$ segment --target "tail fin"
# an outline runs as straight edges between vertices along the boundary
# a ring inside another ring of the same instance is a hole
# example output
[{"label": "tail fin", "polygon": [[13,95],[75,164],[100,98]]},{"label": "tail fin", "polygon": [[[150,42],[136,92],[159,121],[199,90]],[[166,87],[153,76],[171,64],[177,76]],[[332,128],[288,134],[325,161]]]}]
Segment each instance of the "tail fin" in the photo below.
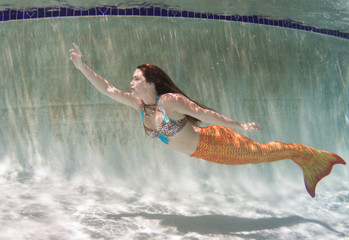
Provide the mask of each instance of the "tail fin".
[{"label": "tail fin", "polygon": [[315,195],[315,191],[317,183],[323,178],[331,173],[333,165],[338,164],[342,164],[346,165],[346,162],[342,158],[335,154],[329,152],[313,149],[314,153],[313,158],[308,163],[302,164],[297,164],[302,168],[303,172],[305,185],[308,192],[314,199]]}]

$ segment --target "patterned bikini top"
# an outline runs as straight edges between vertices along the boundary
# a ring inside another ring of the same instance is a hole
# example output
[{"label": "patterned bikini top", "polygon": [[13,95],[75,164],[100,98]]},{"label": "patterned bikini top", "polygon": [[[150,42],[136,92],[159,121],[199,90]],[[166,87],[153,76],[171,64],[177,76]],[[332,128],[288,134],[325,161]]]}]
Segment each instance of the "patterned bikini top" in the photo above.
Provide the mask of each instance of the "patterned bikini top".
[{"label": "patterned bikini top", "polygon": [[147,128],[144,124],[144,113],[145,111],[143,106],[142,114],[142,118],[144,127],[146,134],[153,138],[157,138],[158,137],[163,143],[168,144],[169,142],[168,137],[171,137],[175,135],[180,131],[181,131],[188,121],[189,120],[185,117],[182,119],[178,120],[174,120],[168,117],[164,112],[160,104],[159,99],[157,97],[157,101],[161,111],[164,116],[164,119],[159,126],[159,131],[157,131]]}]

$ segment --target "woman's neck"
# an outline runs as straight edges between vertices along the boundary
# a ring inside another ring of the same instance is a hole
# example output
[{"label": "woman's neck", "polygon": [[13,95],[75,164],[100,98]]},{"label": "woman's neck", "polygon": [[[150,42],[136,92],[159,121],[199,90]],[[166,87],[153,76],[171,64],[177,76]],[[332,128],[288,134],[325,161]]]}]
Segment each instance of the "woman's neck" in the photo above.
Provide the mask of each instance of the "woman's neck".
[{"label": "woman's neck", "polygon": [[154,93],[152,94],[148,94],[148,95],[143,97],[142,100],[144,104],[148,105],[152,105],[156,103],[157,96],[158,95]]}]

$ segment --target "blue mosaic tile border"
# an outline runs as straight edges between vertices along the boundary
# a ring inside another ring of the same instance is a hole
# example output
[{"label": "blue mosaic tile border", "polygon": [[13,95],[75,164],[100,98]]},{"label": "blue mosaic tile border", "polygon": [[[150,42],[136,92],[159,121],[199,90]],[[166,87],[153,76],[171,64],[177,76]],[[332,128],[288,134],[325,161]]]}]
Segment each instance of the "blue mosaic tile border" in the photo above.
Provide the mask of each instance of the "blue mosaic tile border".
[{"label": "blue mosaic tile border", "polygon": [[328,35],[336,37],[349,39],[349,33],[342,32],[337,30],[324,29],[303,25],[302,23],[289,20],[284,20],[270,19],[265,17],[259,16],[226,15],[222,15],[209,13],[182,10],[168,9],[157,7],[135,8],[118,8],[115,6],[102,6],[100,7],[96,7],[84,10],[80,10],[69,8],[56,8],[52,7],[44,8],[16,9],[7,9],[0,12],[0,22],[12,21],[13,20],[36,19],[41,18],[64,17],[93,16],[148,16],[171,17],[191,18],[206,19],[230,21],[251,23],[267,25],[302,30]]}]

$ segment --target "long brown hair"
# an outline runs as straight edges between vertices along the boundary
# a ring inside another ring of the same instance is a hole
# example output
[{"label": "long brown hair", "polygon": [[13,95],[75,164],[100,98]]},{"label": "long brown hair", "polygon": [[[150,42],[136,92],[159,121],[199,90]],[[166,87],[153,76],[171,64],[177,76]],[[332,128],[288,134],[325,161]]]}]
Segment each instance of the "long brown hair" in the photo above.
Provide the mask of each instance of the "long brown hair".
[{"label": "long brown hair", "polygon": [[[150,64],[142,64],[136,67],[141,70],[147,82],[151,82],[155,84],[155,88],[158,94],[158,96],[160,96],[167,93],[179,93],[181,94],[201,107],[207,109],[211,109],[189,98],[182,90],[178,88],[168,75],[160,68],[154,65]],[[191,116],[186,115],[186,116],[190,122],[196,125],[202,122],[198,119]]]}]

